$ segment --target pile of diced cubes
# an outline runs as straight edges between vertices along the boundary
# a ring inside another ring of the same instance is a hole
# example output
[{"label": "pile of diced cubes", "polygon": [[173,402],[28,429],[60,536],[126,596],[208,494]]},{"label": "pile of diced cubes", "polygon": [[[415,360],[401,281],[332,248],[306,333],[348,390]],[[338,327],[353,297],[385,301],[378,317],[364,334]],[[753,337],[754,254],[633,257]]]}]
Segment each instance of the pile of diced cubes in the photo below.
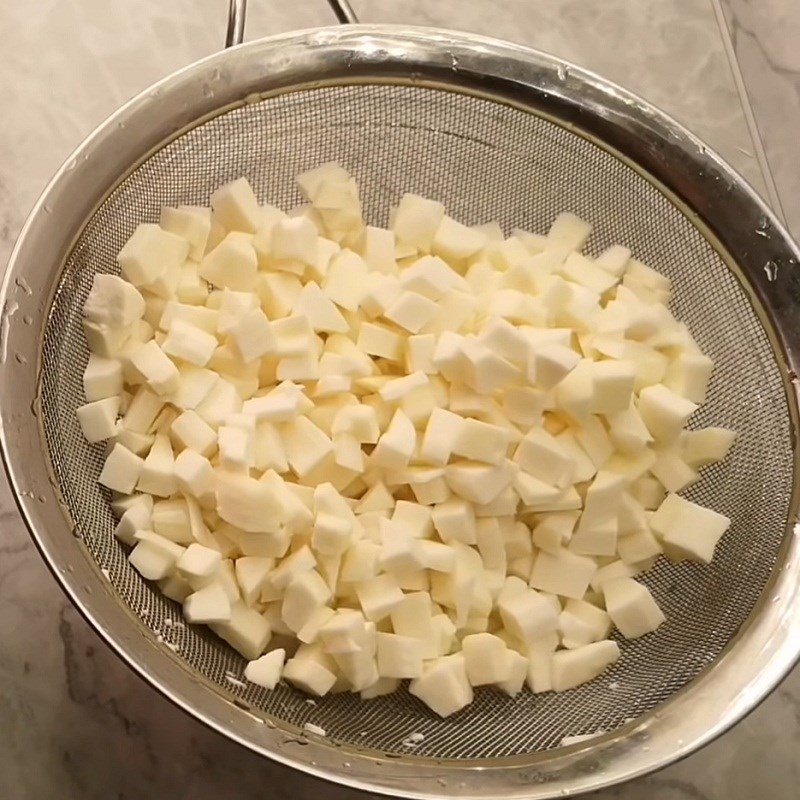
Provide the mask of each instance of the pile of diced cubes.
[{"label": "pile of diced cubes", "polygon": [[545,235],[515,229],[508,237],[496,222],[468,227],[447,215],[442,204],[410,193],[399,197],[387,230],[364,223],[356,182],[340,165],[324,164],[297,177],[307,203],[286,212],[260,203],[244,177],[214,191],[209,207],[164,207],[159,223],[141,223],[117,256],[122,275],[96,274],[83,312],[90,357],[84,375],[86,402],[76,413],[89,443],[108,442],[99,482],[110,490],[119,539],[130,547],[130,564],[182,607],[187,622],[207,625],[247,659],[246,678],[271,690],[281,679],[312,695],[351,690],[366,699],[394,691],[407,678],[410,692],[443,717],[471,703],[475,686],[489,685],[509,694],[568,690],[596,677],[620,657],[612,629],[629,638],[651,634],[666,620],[640,576],[661,556],[709,562],[730,520],[677,494],[699,479],[699,468],[725,457],[735,436],[724,428],[684,429],[707,390],[713,364],[667,307],[671,282],[617,245],[592,258],[582,253],[591,226],[571,213],[560,214]]}]

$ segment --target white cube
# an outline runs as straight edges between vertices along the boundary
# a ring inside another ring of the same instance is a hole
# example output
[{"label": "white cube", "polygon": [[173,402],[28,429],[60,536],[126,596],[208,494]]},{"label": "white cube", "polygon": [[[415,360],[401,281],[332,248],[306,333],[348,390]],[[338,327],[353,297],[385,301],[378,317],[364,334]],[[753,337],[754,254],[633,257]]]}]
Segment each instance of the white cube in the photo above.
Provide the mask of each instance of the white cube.
[{"label": "white cube", "polygon": [[432,464],[439,464],[443,465],[447,463],[461,435],[461,431],[464,425],[464,419],[458,415],[444,409],[435,409],[430,417],[423,436],[420,454],[425,461]]},{"label": "white cube", "polygon": [[166,207],[161,209],[160,225],[163,229],[184,239],[189,243],[189,256],[196,261],[200,260],[204,254],[211,227],[211,209],[198,206],[181,205],[176,208]]},{"label": "white cube", "polygon": [[574,688],[595,678],[599,675],[609,666],[618,660],[620,654],[618,645],[614,642],[609,640],[603,640],[574,649],[557,651],[552,657],[552,688],[556,691],[563,691]]},{"label": "white cube", "polygon": [[414,451],[416,440],[416,433],[413,424],[399,408],[395,413],[386,431],[379,439],[377,444],[372,453],[370,461],[375,465],[384,468],[396,469],[405,466],[409,461]]},{"label": "white cube", "polygon": [[506,458],[511,437],[508,430],[502,427],[473,419],[465,419],[459,427],[452,452],[465,458],[497,465],[502,463]]},{"label": "white cube", "polygon": [[714,366],[713,361],[707,356],[698,352],[684,352],[677,356],[670,364],[664,377],[664,385],[681,396],[695,403],[705,403],[708,386]]},{"label": "white cube", "polygon": [[692,413],[697,409],[697,405],[677,394],[661,383],[643,388],[639,395],[638,410],[650,433],[658,440],[670,441],[676,438]]},{"label": "white cube", "polygon": [[356,584],[355,590],[360,605],[367,619],[377,622],[389,615],[394,608],[403,600],[403,593],[394,577],[388,574],[383,574],[369,580]]},{"label": "white cube", "polygon": [[385,358],[394,361],[401,361],[403,353],[403,337],[386,327],[375,323],[364,322],[360,325],[356,344],[359,350],[369,355]]},{"label": "white cube", "polygon": [[156,224],[144,223],[139,225],[117,256],[117,260],[121,267],[122,276],[136,286],[143,286],[151,283],[166,272],[177,272],[187,257],[190,243],[181,237],[163,230]]},{"label": "white cube", "polygon": [[418,678],[422,673],[423,666],[421,641],[417,638],[389,633],[378,632],[377,637],[377,658],[378,672],[381,677],[398,678]]},{"label": "white cube", "polygon": [[229,619],[216,622],[210,622],[209,626],[215,633],[226,641],[245,658],[250,660],[258,658],[265,650],[270,640],[272,633],[269,621],[255,609],[249,608],[238,600],[231,603],[231,610]]},{"label": "white cube", "polygon": [[202,623],[223,622],[231,618],[231,604],[227,594],[220,584],[215,582],[208,585],[188,596],[183,604],[183,613],[189,623]]},{"label": "white cube", "polygon": [[368,270],[365,262],[360,256],[349,250],[343,250],[332,258],[322,285],[323,292],[337,305],[351,311],[357,311],[366,291]]},{"label": "white cube", "polygon": [[130,357],[131,363],[143,376],[152,390],[157,394],[162,396],[176,391],[179,387],[180,375],[176,366],[161,349],[155,341],[152,340],[135,348]]},{"label": "white cube", "polygon": [[626,638],[637,638],[653,631],[663,623],[666,619],[647,587],[629,578],[621,578],[604,583],[603,588],[606,609],[614,624]]},{"label": "white cube", "polygon": [[168,436],[159,433],[156,437],[148,455],[144,461],[140,476],[137,485],[137,490],[156,495],[160,497],[168,497],[176,491],[177,483],[174,472],[174,457]]},{"label": "white cube", "polygon": [[132,566],[147,580],[161,580],[171,575],[175,567],[176,556],[145,541],[137,542],[129,556],[129,560]]},{"label": "white cube", "polygon": [[395,236],[393,231],[367,225],[363,230],[362,249],[364,259],[370,271],[385,274],[392,274],[397,272],[397,264],[395,258]]},{"label": "white cube", "polygon": [[603,414],[611,414],[623,411],[629,407],[632,398],[636,373],[635,364],[630,361],[607,360],[594,362],[592,366],[592,372],[594,391],[590,410],[594,413]]},{"label": "white cube", "polygon": [[246,679],[255,684],[270,690],[274,689],[280,679],[286,655],[285,649],[278,648],[248,663],[245,668],[244,674]]},{"label": "white cube", "polygon": [[138,481],[144,466],[144,461],[120,444],[116,444],[107,457],[98,479],[99,483],[113,490],[128,494],[132,492]]},{"label": "white cube", "polygon": [[413,680],[409,687],[409,692],[419,698],[437,714],[443,717],[449,716],[471,703],[473,699],[473,692],[467,676],[464,656],[459,653],[454,655],[440,657],[425,666],[422,676]]},{"label": "white cube", "polygon": [[120,518],[113,534],[126,544],[133,546],[136,540],[134,536],[137,531],[149,529],[151,525],[151,517],[153,506],[153,498],[149,495],[134,495],[135,502],[126,509]]},{"label": "white cube", "polygon": [[286,589],[283,599],[281,612],[283,620],[290,629],[296,632],[300,630],[314,611],[319,607],[326,604],[330,598],[330,590],[319,574],[313,570],[309,570],[300,573],[290,582]]},{"label": "white cube", "polygon": [[666,553],[673,560],[690,560],[708,563],[712,560],[716,545],[730,525],[730,518],[673,494],[669,494],[650,520],[652,530],[660,536]]},{"label": "white cube", "polygon": [[505,489],[511,484],[516,473],[516,465],[507,460],[498,466],[470,461],[457,461],[447,466],[445,470],[445,478],[450,489],[461,498],[480,505],[485,505],[493,501]]},{"label": "white cube", "polygon": [[530,584],[537,589],[570,598],[581,599],[585,593],[597,569],[597,565],[593,558],[575,553],[563,548],[554,553],[541,550],[536,557],[531,571]]},{"label": "white cube", "polygon": [[333,435],[348,434],[352,436],[360,443],[376,444],[380,435],[380,430],[375,409],[371,406],[355,404],[356,405],[345,405],[337,411],[332,424],[331,429]]},{"label": "white cube", "polygon": [[181,413],[171,424],[171,434],[182,447],[191,449],[204,456],[211,456],[217,447],[217,432],[195,411],[191,409]]},{"label": "white cube", "polygon": [[271,324],[261,309],[254,309],[243,314],[228,332],[231,341],[242,360],[246,364],[271,353],[275,352],[277,344]]},{"label": "white cube", "polygon": [[90,402],[118,395],[122,392],[123,385],[122,380],[122,370],[120,360],[105,358],[91,353],[83,377],[83,383],[86,400]]},{"label": "white cube", "polygon": [[117,433],[116,423],[120,402],[118,397],[110,397],[88,403],[76,409],[76,414],[84,436],[89,443],[96,443],[112,437]]},{"label": "white cube", "polygon": [[307,417],[300,416],[291,421],[284,424],[281,431],[286,454],[290,466],[296,473],[301,478],[323,463],[326,457],[333,453],[334,449],[333,443],[329,437]]},{"label": "white cube", "polygon": [[160,500],[154,503],[151,515],[152,529],[160,535],[180,544],[187,545],[194,541],[187,501],[183,498],[174,498],[166,500]]},{"label": "white cube", "polygon": [[283,677],[297,688],[317,696],[323,696],[331,690],[336,682],[336,666],[332,659],[321,651],[316,645],[311,645],[300,648],[294,658],[288,660],[284,666]]},{"label": "white cube", "polygon": [[581,250],[592,230],[592,225],[570,212],[562,212],[556,218],[551,225],[547,235],[548,242],[552,245],[558,245],[573,250]]},{"label": "white cube", "polygon": [[682,435],[680,445],[681,453],[684,460],[695,468],[722,460],[726,457],[736,438],[736,432],[724,428],[712,427],[699,430],[685,431]]},{"label": "white cube", "polygon": [[507,678],[497,683],[498,687],[512,697],[516,696],[521,690],[528,675],[529,659],[513,650],[507,649],[505,654],[506,662]]},{"label": "white cube", "polygon": [[351,583],[356,583],[370,580],[376,576],[378,571],[378,564],[382,546],[370,541],[362,540],[352,544],[344,554],[340,574],[340,580]]},{"label": "white cube", "polygon": [[262,219],[261,211],[252,188],[246,178],[241,177],[216,189],[211,195],[210,202],[216,219],[229,231],[241,231],[253,233],[260,227]]},{"label": "white cube", "polygon": [[175,319],[162,346],[163,351],[168,355],[201,367],[205,366],[211,358],[218,345],[216,337],[198,327]]},{"label": "white cube", "polygon": [[266,581],[267,577],[274,567],[275,562],[274,558],[259,556],[242,556],[236,559],[234,566],[237,583],[245,604],[251,606],[260,599],[261,591]]},{"label": "white cube", "polygon": [[459,263],[478,253],[486,244],[488,240],[487,234],[482,231],[467,227],[448,216],[444,214],[434,235],[431,250],[436,255],[440,256],[449,263]]},{"label": "white cube", "polygon": [[145,301],[141,294],[134,285],[117,276],[99,273],[94,276],[92,286],[83,309],[85,318],[99,324],[115,327],[128,326],[141,318],[145,310]]},{"label": "white cube", "polygon": [[539,593],[529,589],[498,599],[498,608],[505,628],[511,633],[521,640],[530,643],[542,636],[556,630],[558,621],[558,613],[546,598]]},{"label": "white cube", "polygon": [[416,334],[433,318],[437,311],[436,303],[420,294],[409,291],[403,291],[396,297],[383,314],[385,318],[412,334]]},{"label": "white cube", "polygon": [[542,428],[532,428],[529,432],[519,443],[512,459],[527,473],[550,485],[563,489],[571,480],[575,467],[575,461],[564,450],[560,444],[555,438]]},{"label": "white cube", "polygon": [[477,686],[502,683],[510,677],[510,670],[511,664],[507,656],[507,647],[505,642],[498,637],[488,633],[479,633],[465,636],[462,641],[462,648],[468,678],[472,686]]},{"label": "white cube", "polygon": [[230,233],[212,250],[202,259],[198,275],[214,286],[242,292],[252,292],[256,288],[258,267],[256,254],[252,244],[252,235],[235,231]]}]

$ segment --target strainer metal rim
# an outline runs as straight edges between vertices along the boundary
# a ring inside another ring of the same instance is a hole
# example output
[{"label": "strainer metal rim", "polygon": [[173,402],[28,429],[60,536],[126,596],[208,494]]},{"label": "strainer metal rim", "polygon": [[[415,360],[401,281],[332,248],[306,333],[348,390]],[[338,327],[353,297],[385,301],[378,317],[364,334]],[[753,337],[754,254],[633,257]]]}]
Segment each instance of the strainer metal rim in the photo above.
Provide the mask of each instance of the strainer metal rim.
[{"label": "strainer metal rim", "polygon": [[[88,137],[53,178],[28,218],[12,254],[2,287],[0,337],[0,446],[15,498],[36,545],[67,594],[93,627],[124,660],[173,702],[220,732],[262,754],[309,773],[362,789],[411,797],[552,797],[599,789],[660,768],[706,744],[749,712],[785,675],[800,655],[800,617],[795,612],[794,594],[800,578],[800,548],[793,513],[780,567],[748,624],[713,666],[660,708],[612,734],[570,748],[495,761],[444,763],[414,759],[382,759],[350,749],[339,749],[312,735],[304,745],[234,704],[190,672],[121,605],[83,546],[63,548],[64,516],[42,447],[36,404],[41,337],[60,269],[85,220],[128,171],[175,134],[233,106],[275,92],[328,83],[392,81],[437,87],[479,95],[533,111],[603,143],[660,184],[679,205],[693,209],[692,218],[724,256],[732,252],[774,327],[779,359],[791,376],[798,368],[800,337],[793,276],[800,254],[779,222],[743,179],[678,123],[627,91],[549,55],[480,36],[429,29],[372,25],[304,31],[256,41],[204,59],[170,76],[126,104]],[[777,280],[770,280],[763,268],[769,261],[778,266]],[[787,394],[794,423],[797,417],[797,397]]]}]

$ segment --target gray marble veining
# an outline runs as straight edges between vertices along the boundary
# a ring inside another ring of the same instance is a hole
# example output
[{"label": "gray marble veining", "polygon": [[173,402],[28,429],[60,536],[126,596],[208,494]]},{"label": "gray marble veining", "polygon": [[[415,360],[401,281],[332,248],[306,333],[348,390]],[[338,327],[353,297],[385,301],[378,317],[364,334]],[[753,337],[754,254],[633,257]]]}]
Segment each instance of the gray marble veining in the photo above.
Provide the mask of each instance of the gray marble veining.
[{"label": "gray marble veining", "polygon": [[[118,660],[64,598],[27,536],[4,481],[0,481],[0,797],[4,800],[187,798],[198,800],[312,797],[340,800],[364,796],[306,778],[256,756],[207,729],[172,706]],[[218,49],[223,36],[224,1],[218,0],[132,0],[124,5],[91,0],[4,4],[0,8],[0,39],[4,44],[4,68],[0,75],[0,104],[5,112],[0,139],[0,264],[4,264],[29,208],[50,175],[76,144],[102,119],[133,94],[169,72]],[[456,2],[364,0],[353,4],[364,21],[389,21],[460,28],[503,37],[549,50],[610,77],[662,106],[715,147],[761,190],[763,183],[711,7],[706,0],[557,0],[541,4],[525,0]],[[800,673],[795,673],[753,715],[704,751],[656,775],[596,796],[629,800],[747,800],[758,797],[785,800],[796,797],[800,774]],[[330,23],[333,18],[322,0],[288,4],[252,0],[247,37]],[[750,13],[754,4],[730,0],[738,50],[746,56],[745,43],[758,50],[766,22]],[[788,44],[769,58],[788,74],[775,97],[788,97],[797,87],[797,52]],[[791,149],[764,136],[780,185],[782,160],[791,168]],[[788,17],[767,26],[770,37],[794,22]],[[792,0],[767,0],[778,10]],[[800,186],[789,183],[789,195]]]},{"label": "gray marble veining", "polygon": [[722,6],[728,25],[734,50],[741,68],[747,93],[755,114],[757,125],[775,181],[787,223],[796,239],[800,239],[800,112],[800,6],[790,0],[722,0]]}]

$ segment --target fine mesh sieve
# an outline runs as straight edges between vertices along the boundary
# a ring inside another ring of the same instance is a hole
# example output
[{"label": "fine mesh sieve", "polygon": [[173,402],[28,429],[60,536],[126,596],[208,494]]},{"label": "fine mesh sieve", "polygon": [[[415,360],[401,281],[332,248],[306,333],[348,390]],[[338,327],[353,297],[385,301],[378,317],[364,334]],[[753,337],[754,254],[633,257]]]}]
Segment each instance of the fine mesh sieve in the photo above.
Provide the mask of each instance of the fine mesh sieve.
[{"label": "fine mesh sieve", "polygon": [[[178,652],[207,677],[281,719],[300,724],[313,718],[333,739],[398,753],[411,730],[426,734],[415,755],[468,759],[520,754],[557,745],[564,736],[613,729],[664,700],[716,657],[750,612],[777,557],[792,484],[788,412],[777,365],[767,339],[739,283],[695,227],[653,185],[601,148],[539,117],[485,100],[424,88],[374,85],[312,89],[247,105],[203,123],[154,154],[121,183],[88,222],[67,261],[46,327],[43,360],[42,418],[47,446],[58,481],[80,535],[123,599],[152,629],[171,641],[179,631]],[[620,643],[624,655],[618,666],[597,682],[574,692],[510,699],[498,690],[482,689],[471,709],[450,720],[436,721],[420,702],[402,691],[363,705],[350,694],[328,696],[309,708],[302,694],[282,687],[278,692],[232,687],[225,674],[241,675],[243,662],[219,639],[173,625],[181,619],[180,606],[165,599],[126,562],[126,550],[112,534],[114,523],[105,494],[96,481],[104,456],[104,446],[85,444],[74,409],[83,403],[82,372],[88,356],[81,324],[83,305],[96,271],[117,272],[116,254],[140,221],[157,221],[162,205],[205,204],[217,184],[246,174],[260,199],[288,208],[300,202],[294,175],[333,158],[353,172],[362,188],[366,220],[385,225],[387,209],[407,190],[441,199],[457,218],[473,224],[497,218],[508,232],[513,225],[542,232],[562,208],[598,222],[589,251],[620,241],[673,280],[676,290],[675,310],[717,365],[709,400],[697,415],[695,425],[722,424],[741,432],[731,458],[707,471],[688,495],[734,519],[711,567],[663,562],[645,578],[669,619],[656,635]]]},{"label": "fine mesh sieve", "polygon": [[[742,716],[785,672],[798,650],[791,634],[797,563],[788,529],[794,522],[795,463],[791,382],[794,248],[767,210],[733,173],[674,123],[617,88],[544,55],[477,37],[412,29],[360,27],[348,31],[326,30],[258,42],[198,63],[138,99],[94,135],[56,179],[24,230],[5,279],[2,334],[3,448],[21,508],[47,559],[75,601],[113,646],[167,695],[228,735],[281,761],[354,785],[406,795],[537,797],[598,787],[650,770],[692,749]],[[95,272],[119,272],[114,257],[139,222],[157,221],[162,205],[206,204],[213,188],[245,174],[261,200],[288,208],[299,202],[295,174],[330,159],[340,162],[357,177],[367,221],[385,226],[388,210],[406,190],[436,198],[466,224],[497,219],[507,233],[514,227],[543,232],[558,212],[568,209],[595,223],[589,253],[618,242],[673,280],[673,310],[717,364],[708,401],[693,418],[692,426],[723,425],[740,433],[729,459],[706,470],[687,496],[732,518],[712,565],[658,563],[643,579],[667,615],[667,623],[642,640],[620,640],[622,659],[593,683],[562,694],[508,696],[482,688],[469,708],[443,721],[405,691],[367,702],[343,693],[308,703],[305,696],[283,685],[271,693],[241,680],[244,660],[206,629],[184,626],[180,608],[139,576],[127,563],[125,548],[115,539],[108,498],[96,482],[105,451],[83,441],[74,410],[84,402],[81,377],[88,357],[80,314]],[[609,735],[565,751],[563,738],[601,732]],[[306,721],[325,729],[325,739],[297,737]],[[425,737],[409,751],[411,732]]]}]

